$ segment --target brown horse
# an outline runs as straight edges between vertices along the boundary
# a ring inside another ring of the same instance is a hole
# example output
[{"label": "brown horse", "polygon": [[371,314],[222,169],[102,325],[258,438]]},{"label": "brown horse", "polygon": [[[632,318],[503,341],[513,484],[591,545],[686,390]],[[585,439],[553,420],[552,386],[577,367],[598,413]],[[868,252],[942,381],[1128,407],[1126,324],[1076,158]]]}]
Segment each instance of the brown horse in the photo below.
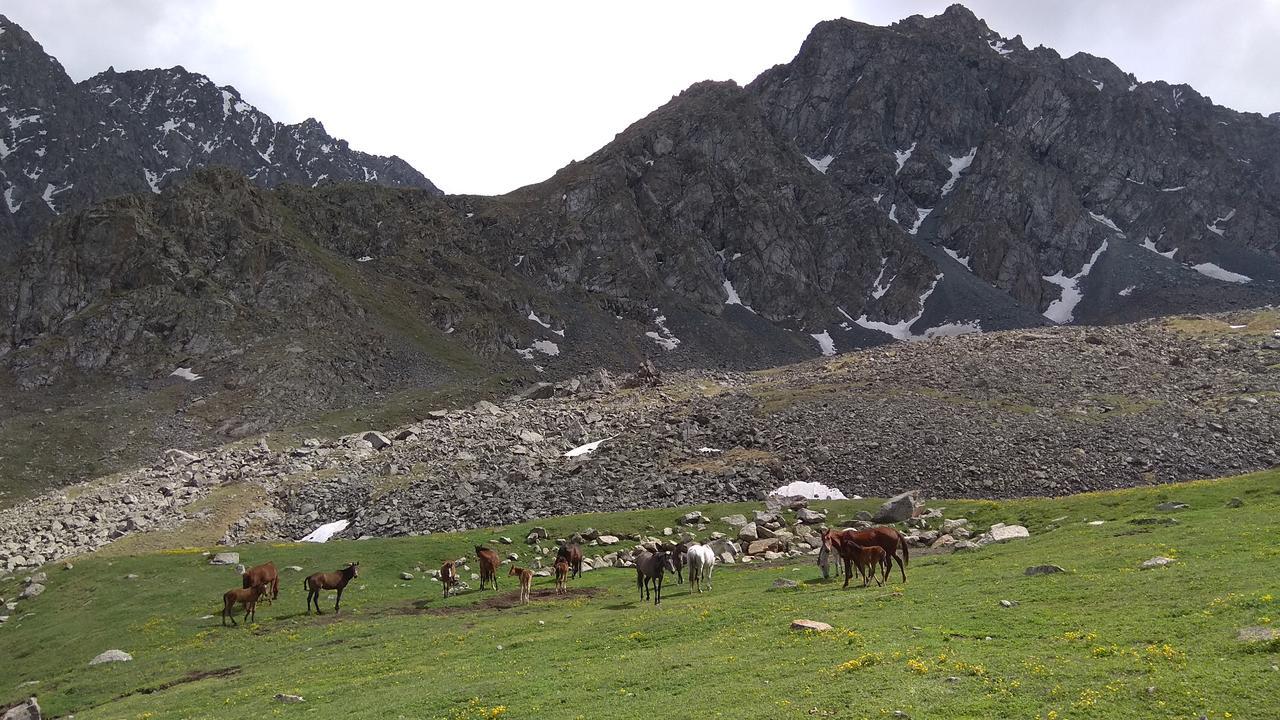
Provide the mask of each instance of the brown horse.
[{"label": "brown horse", "polygon": [[[887,526],[878,526],[860,530],[824,530],[822,536],[824,546],[831,550],[834,546],[828,539],[837,536],[847,537],[853,543],[866,546],[875,545],[883,548],[886,554],[885,562],[888,570],[892,570],[892,563],[896,561],[902,575],[902,581],[906,583],[905,565],[909,563],[909,550],[905,537],[895,528]],[[901,557],[896,553],[901,550]]]},{"label": "brown horse", "polygon": [[671,552],[660,550],[655,553],[644,551],[637,555],[634,560],[637,576],[637,587],[642,600],[648,600],[650,596],[650,582],[653,587],[654,605],[660,604],[664,572],[676,572]]},{"label": "brown horse", "polygon": [[483,591],[487,582],[492,581],[494,590],[497,590],[497,570],[500,564],[500,560],[497,554],[489,548],[482,546],[475,546],[475,553],[478,559],[480,568],[480,587]]},{"label": "brown horse", "polygon": [[687,558],[688,546],[684,543],[674,544],[664,543],[658,548],[670,554],[673,571],[677,576],[677,580],[678,584],[684,584],[683,571]]},{"label": "brown horse", "polygon": [[518,567],[513,565],[510,569],[508,575],[511,576],[518,576],[520,585],[519,596],[519,600],[520,604],[527,604],[529,600],[531,584],[533,576],[533,571],[529,569]]},{"label": "brown horse", "polygon": [[557,561],[564,560],[568,562],[572,570],[571,578],[576,578],[581,576],[582,568],[582,552],[580,546],[577,543],[561,545],[557,552]]},{"label": "brown horse", "polygon": [[[867,587],[869,579],[875,579],[878,586],[882,586],[887,578],[893,564],[887,560],[885,552],[880,546],[857,546],[852,559],[863,579],[863,588]],[[884,580],[876,578],[876,571],[878,567],[881,571]]]},{"label": "brown horse", "polygon": [[352,562],[339,571],[327,573],[315,573],[304,579],[304,587],[308,590],[307,605],[307,613],[310,614],[313,602],[317,614],[322,614],[319,605],[318,598],[321,590],[337,589],[334,614],[340,613],[340,603],[343,590],[351,580],[358,576],[358,562]]},{"label": "brown horse", "polygon": [[560,557],[554,564],[556,587],[557,594],[568,594],[567,582],[570,572],[570,562]]},{"label": "brown horse", "polygon": [[444,590],[444,598],[449,597],[451,589],[457,586],[459,581],[455,566],[455,561],[450,560],[443,563],[440,569],[439,578]]},{"label": "brown horse", "polygon": [[247,623],[251,617],[256,621],[256,604],[259,598],[267,592],[268,586],[264,583],[260,583],[248,588],[243,588],[228,590],[223,596],[224,607],[222,613],[222,624],[226,626],[226,620],[230,615],[233,626],[237,624],[232,610],[236,604],[240,604],[245,611],[244,619]]},{"label": "brown horse", "polygon": [[248,569],[242,576],[242,588],[247,589],[259,584],[264,584],[269,586],[271,590],[270,600],[278,599],[279,590],[279,578],[273,562],[268,562]]}]

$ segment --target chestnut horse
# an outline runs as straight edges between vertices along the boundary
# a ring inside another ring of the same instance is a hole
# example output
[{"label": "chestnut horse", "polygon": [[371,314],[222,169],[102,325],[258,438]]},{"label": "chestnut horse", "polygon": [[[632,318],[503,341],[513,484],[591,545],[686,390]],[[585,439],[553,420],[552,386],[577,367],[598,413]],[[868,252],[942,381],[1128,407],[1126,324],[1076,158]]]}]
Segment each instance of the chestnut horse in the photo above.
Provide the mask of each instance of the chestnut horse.
[{"label": "chestnut horse", "polygon": [[248,588],[232,589],[223,594],[224,607],[222,613],[222,625],[226,625],[227,616],[231,617],[232,625],[237,625],[233,612],[233,608],[237,603],[241,604],[245,612],[244,619],[247,623],[251,617],[256,621],[256,604],[258,599],[267,592],[268,586],[264,583],[260,583]]},{"label": "chestnut horse", "polygon": [[340,603],[343,590],[351,580],[358,576],[358,563],[354,562],[335,572],[313,574],[304,579],[304,587],[308,590],[307,605],[307,613],[310,614],[313,602],[317,614],[322,614],[319,605],[318,598],[321,590],[338,590],[335,602],[335,614],[340,613]]},{"label": "chestnut horse", "polygon": [[444,590],[444,598],[449,597],[450,590],[458,585],[459,580],[455,566],[455,561],[450,560],[443,563],[440,569],[439,578]]},{"label": "chestnut horse", "polygon": [[637,587],[642,600],[647,600],[650,596],[650,581],[654,590],[653,594],[655,606],[660,603],[664,572],[676,572],[671,552],[660,550],[655,553],[644,551],[637,555],[634,560],[637,576]]},{"label": "chestnut horse", "polygon": [[[829,529],[822,532],[823,544],[829,551],[837,547],[839,541],[831,542],[837,536],[846,538],[854,544],[866,546],[875,545],[883,548],[886,554],[885,562],[887,570],[891,570],[893,562],[896,561],[902,574],[902,581],[906,583],[905,565],[909,563],[909,550],[905,537],[895,528],[887,526],[877,526],[860,530],[849,529],[833,531]],[[896,553],[901,550],[901,557]],[[846,575],[846,587],[848,581]]]},{"label": "chestnut horse", "polygon": [[557,561],[564,560],[568,562],[572,571],[571,578],[576,578],[581,576],[582,556],[581,548],[577,543],[561,545],[557,552]]},{"label": "chestnut horse", "polygon": [[527,604],[529,601],[531,584],[533,576],[533,571],[529,569],[518,567],[513,565],[510,569],[508,575],[511,576],[518,576],[520,585],[519,596],[519,600],[520,604]]},{"label": "chestnut horse", "polygon": [[554,564],[556,587],[557,594],[568,594],[567,584],[567,580],[570,574],[570,563],[566,560],[560,557]]},{"label": "chestnut horse", "polygon": [[270,600],[278,599],[279,590],[279,578],[273,562],[268,562],[248,569],[242,576],[242,588],[247,589],[259,584],[264,584],[269,586],[271,590]]},{"label": "chestnut horse", "polygon": [[492,581],[494,590],[497,590],[497,569],[500,564],[500,560],[497,554],[492,550],[483,546],[475,546],[475,553],[478,559],[480,568],[480,589],[483,590],[487,582]]}]

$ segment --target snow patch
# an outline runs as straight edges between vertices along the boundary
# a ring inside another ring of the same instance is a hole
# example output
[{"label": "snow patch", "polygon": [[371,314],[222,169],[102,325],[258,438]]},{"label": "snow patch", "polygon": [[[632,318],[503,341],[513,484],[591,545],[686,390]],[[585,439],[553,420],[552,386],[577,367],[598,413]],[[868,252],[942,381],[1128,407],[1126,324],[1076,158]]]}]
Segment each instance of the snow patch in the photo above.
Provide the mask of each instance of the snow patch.
[{"label": "snow patch", "polygon": [[299,539],[299,542],[325,543],[335,535],[345,530],[349,525],[349,520],[343,519],[321,525],[310,533]]},{"label": "snow patch", "polygon": [[818,343],[820,351],[823,356],[832,356],[836,354],[835,344],[833,339],[827,330],[820,333],[811,334],[811,336]]},{"label": "snow patch", "polygon": [[932,339],[940,337],[951,337],[969,334],[981,333],[982,329],[979,320],[973,320],[965,322],[953,322],[927,329],[919,336],[913,336],[911,340],[920,339]]},{"label": "snow patch", "polygon": [[1124,233],[1114,222],[1104,215],[1091,212],[1087,213],[1094,220],[1114,231],[1119,236],[1124,237]]},{"label": "snow patch", "polygon": [[1213,224],[1206,226],[1208,230],[1220,236],[1224,235],[1225,228],[1220,227],[1219,224],[1231,220],[1237,212],[1234,208],[1229,211],[1227,215],[1216,218]]},{"label": "snow patch", "polygon": [[1176,248],[1166,252],[1161,252],[1153,241],[1148,237],[1144,237],[1142,247],[1152,252],[1167,258],[1172,259],[1176,253],[1178,249]]},{"label": "snow patch", "polygon": [[944,183],[940,194],[944,197],[952,190],[963,172],[969,168],[976,155],[977,147],[973,147],[967,155],[956,157],[950,157],[949,171],[951,176],[949,180]]},{"label": "snow patch", "polygon": [[38,114],[19,117],[8,116],[9,126],[10,129],[17,129],[26,124],[38,122],[41,120],[42,116]]},{"label": "snow patch", "polygon": [[932,208],[917,208],[917,217],[912,227],[907,231],[911,235],[916,235],[922,223],[932,211]]},{"label": "snow patch", "polygon": [[536,323],[547,329],[551,329],[551,325],[547,322],[545,322],[539,318],[532,309],[529,314],[527,319]]},{"label": "snow patch", "polygon": [[193,372],[192,368],[187,368],[179,367],[170,374],[170,377],[178,377],[192,382],[203,379],[204,377]]},{"label": "snow patch", "polygon": [[1006,44],[1004,40],[1000,39],[993,40],[988,40],[988,46],[994,51],[1003,56],[1007,56],[1014,51],[1010,48],[1006,48]]},{"label": "snow patch", "polygon": [[812,166],[821,173],[825,174],[827,171],[830,164],[834,159],[834,155],[827,155],[819,159],[812,158],[814,157],[804,156]]},{"label": "snow patch", "polygon": [[668,351],[676,349],[677,346],[681,344],[681,340],[673,335],[666,325],[666,315],[657,315],[654,319],[654,323],[659,328],[657,332],[651,331],[644,333],[648,337],[655,341],[654,342]]},{"label": "snow patch", "polygon": [[150,187],[151,191],[156,194],[160,194],[159,182],[163,177],[163,175],[158,175],[149,169],[144,168],[143,173],[146,181]]},{"label": "snow patch", "polygon": [[365,263],[373,260],[373,257],[367,255],[363,255],[355,260],[360,263]]},{"label": "snow patch", "polygon": [[1229,271],[1213,263],[1206,262],[1192,266],[1192,269],[1208,277],[1222,281],[1243,284],[1250,283],[1253,279],[1247,276]]},{"label": "snow patch", "polygon": [[46,188],[41,197],[54,214],[60,214],[53,202],[54,196],[72,188],[75,184],[68,184],[60,188],[55,188],[54,184],[47,184]]},{"label": "snow patch", "polygon": [[895,175],[899,173],[912,155],[917,146],[917,142],[913,142],[910,147],[903,151],[894,150],[894,154],[897,162],[897,168],[895,171]]},{"label": "snow patch", "polygon": [[727,297],[725,301],[725,305],[738,305],[754,313],[755,312],[751,307],[743,304],[736,290],[733,286],[730,280],[726,279],[723,282],[723,287],[726,292]]},{"label": "snow patch", "polygon": [[959,256],[958,252],[949,248],[943,247],[942,249],[946,254],[972,272],[972,269],[970,263],[971,256],[967,256],[963,257]]},{"label": "snow patch", "polygon": [[6,189],[4,193],[4,197],[9,211],[12,214],[16,213],[21,207],[22,203],[19,201],[15,201],[13,195],[15,188],[11,183]]},{"label": "snow patch", "polygon": [[879,274],[873,283],[871,294],[873,298],[878,300],[886,294],[892,282],[896,275],[881,286],[881,282],[884,276],[887,265],[887,258],[883,258]]},{"label": "snow patch", "polygon": [[1098,81],[1094,80],[1096,81],[1092,81],[1095,87],[1098,91],[1102,91],[1104,87],[1104,83],[1102,81]]},{"label": "snow patch", "polygon": [[594,452],[604,442],[613,439],[613,436],[581,445],[563,453],[562,457],[576,457]]},{"label": "snow patch", "polygon": [[556,356],[560,354],[560,350],[557,344],[548,340],[537,340],[532,343],[532,348],[545,355],[552,356]]},{"label": "snow patch", "polygon": [[1104,241],[1076,275],[1068,277],[1061,271],[1050,276],[1043,276],[1044,280],[1057,285],[1063,289],[1059,298],[1052,302],[1043,314],[1047,318],[1059,324],[1070,323],[1074,318],[1074,309],[1083,298],[1083,293],[1080,288],[1080,282],[1085,279],[1101,255],[1108,248],[1108,242]]},{"label": "snow patch", "polygon": [[1185,190],[1187,186],[1175,186],[1177,187],[1163,188],[1160,189],[1161,192],[1175,192]]},{"label": "snow patch", "polygon": [[1121,289],[1118,293],[1119,296],[1126,297],[1131,296],[1134,291],[1137,287],[1136,285],[1132,285]]},{"label": "snow patch", "polygon": [[871,321],[865,313],[854,321],[857,325],[868,329],[876,330],[890,335],[896,339],[903,340],[910,340],[913,336],[909,328],[923,316],[927,300],[934,291],[939,281],[943,278],[943,274],[938,274],[928,288],[919,298],[920,309],[916,316],[893,324],[877,321]]},{"label": "snow patch", "polygon": [[785,485],[781,486],[769,492],[769,496],[788,497],[802,497],[815,500],[840,500],[849,499],[839,489],[830,487],[818,482],[808,481],[796,481]]}]

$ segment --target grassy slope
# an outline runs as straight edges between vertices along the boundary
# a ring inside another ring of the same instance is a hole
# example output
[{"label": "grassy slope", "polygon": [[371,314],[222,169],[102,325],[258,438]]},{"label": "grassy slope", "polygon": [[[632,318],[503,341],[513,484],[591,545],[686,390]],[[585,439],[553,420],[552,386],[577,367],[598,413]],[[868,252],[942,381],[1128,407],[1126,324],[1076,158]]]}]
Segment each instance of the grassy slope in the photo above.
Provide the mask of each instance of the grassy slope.
[{"label": "grassy slope", "polygon": [[[1280,508],[1280,471],[1237,478],[1044,500],[936,503],[980,523],[1023,522],[1033,538],[968,554],[914,556],[909,583],[862,591],[821,581],[813,564],[721,567],[712,593],[690,597],[686,585],[671,589],[661,608],[637,602],[631,570],[589,571],[573,588],[595,587],[598,594],[504,610],[470,607],[494,594],[473,592],[442,602],[435,582],[399,580],[400,571],[469,552],[474,542],[496,537],[492,531],[310,546],[286,545],[240,548],[244,559],[330,570],[348,559],[361,559],[363,574],[347,594],[342,618],[304,616],[300,574],[283,570],[281,601],[260,610],[256,628],[222,629],[215,616],[218,595],[236,580],[227,568],[213,568],[195,551],[85,557],[72,570],[50,569],[50,589],[0,629],[0,656],[8,660],[1,699],[13,701],[34,691],[48,711],[82,718],[241,717],[265,712],[284,717],[424,718],[884,717],[899,709],[919,718],[1272,717],[1280,702],[1279,644],[1250,651],[1233,639],[1237,628],[1280,618],[1280,548],[1274,540],[1274,519]],[[555,537],[589,525],[616,533],[670,524],[681,510],[567,517],[544,523]],[[1189,503],[1176,526],[1130,524],[1132,518],[1157,516],[1152,506],[1167,499]],[[820,635],[793,634],[786,625],[797,616],[830,622],[838,631]],[[135,655],[131,663],[86,667],[93,655],[116,646]],[[1179,558],[1170,568],[1140,572],[1138,563],[1158,553]],[[1023,568],[1042,563],[1062,564],[1067,574],[1026,578]],[[277,691],[302,694],[306,703],[286,706],[269,700]],[[797,591],[768,590],[778,576],[805,581]],[[872,502],[823,503],[844,517]],[[526,554],[522,527],[501,531],[518,541],[508,549]],[[703,507],[712,518],[758,505]],[[227,670],[226,674],[185,682],[194,673]],[[1241,509],[1224,507],[1232,495],[1245,499]],[[1021,604],[1007,610],[997,604],[1006,597]]]}]

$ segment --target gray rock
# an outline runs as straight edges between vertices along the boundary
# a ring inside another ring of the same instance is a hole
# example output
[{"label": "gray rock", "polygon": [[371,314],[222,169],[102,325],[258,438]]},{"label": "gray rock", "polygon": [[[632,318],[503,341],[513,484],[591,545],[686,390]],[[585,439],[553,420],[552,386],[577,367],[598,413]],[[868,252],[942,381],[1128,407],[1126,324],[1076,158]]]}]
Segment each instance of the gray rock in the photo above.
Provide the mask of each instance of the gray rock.
[{"label": "gray rock", "polygon": [[918,498],[919,491],[913,490],[894,496],[881,505],[872,518],[872,522],[883,523],[891,523],[902,522],[912,517],[919,507]]},{"label": "gray rock", "polygon": [[1241,507],[1245,504],[1242,499],[1238,497],[1232,497],[1226,502],[1226,507],[1231,508],[1237,508]]},{"label": "gray rock", "polygon": [[753,522],[743,525],[739,530],[738,535],[738,539],[744,542],[753,542],[759,539],[759,533],[757,525]]},{"label": "gray rock", "polygon": [[796,511],[796,517],[798,521],[807,525],[819,524],[825,522],[826,518],[825,514],[802,507]]},{"label": "gray rock", "polygon": [[1268,626],[1250,626],[1239,629],[1237,636],[1238,641],[1247,643],[1256,642],[1269,642],[1275,640],[1280,640],[1280,629]]},{"label": "gray rock", "polygon": [[1140,569],[1144,570],[1168,566],[1176,561],[1174,559],[1162,556],[1157,556],[1144,561],[1140,565]]},{"label": "gray rock", "polygon": [[732,514],[734,515],[725,516],[720,518],[721,521],[733,527],[739,527],[748,523],[748,520],[742,514]]},{"label": "gray rock", "polygon": [[1157,505],[1155,509],[1162,512],[1169,512],[1187,509],[1191,506],[1184,503],[1178,502],[1165,502]]},{"label": "gray rock", "polygon": [[45,585],[38,583],[33,583],[28,585],[19,593],[18,598],[20,600],[32,599],[42,594],[46,589]]},{"label": "gray rock", "polygon": [[999,601],[999,606],[1006,608],[1010,608],[1018,606],[1020,604],[1016,601],[1004,599]]},{"label": "gray rock", "polygon": [[283,693],[279,693],[274,696],[274,700],[281,703],[290,704],[300,703],[304,702],[304,698],[298,695]]},{"label": "gray rock", "polygon": [[678,524],[687,526],[690,525],[705,524],[710,522],[708,518],[700,511],[694,511],[681,516],[678,520]]},{"label": "gray rock", "polygon": [[600,535],[596,541],[601,545],[606,546],[615,545],[620,541],[618,537],[613,535]]},{"label": "gray rock", "polygon": [[41,710],[35,697],[30,697],[24,702],[9,708],[0,716],[0,720],[42,720],[42,715]]},{"label": "gray rock", "polygon": [[371,444],[374,450],[381,450],[392,446],[392,441],[386,437],[383,433],[376,431],[368,431],[360,438]]},{"label": "gray rock", "polygon": [[133,659],[132,655],[123,651],[116,649],[112,649],[103,652],[92,659],[89,663],[91,666],[105,663],[120,662],[127,662]]},{"label": "gray rock", "polygon": [[415,576],[409,572],[400,572],[400,578],[407,581],[409,580],[413,580]]},{"label": "gray rock", "polygon": [[776,578],[770,586],[775,589],[787,589],[796,588],[800,585],[798,582],[787,578]]},{"label": "gray rock", "polygon": [[1027,567],[1024,574],[1028,576],[1033,576],[1051,574],[1062,573],[1066,570],[1059,566],[1050,564]]},{"label": "gray rock", "polygon": [[240,558],[238,553],[234,552],[221,552],[213,555],[209,561],[210,565],[236,565],[240,563]]},{"label": "gray rock", "polygon": [[825,632],[834,629],[831,625],[827,623],[805,619],[796,619],[791,622],[790,629],[796,631],[802,631]]}]

